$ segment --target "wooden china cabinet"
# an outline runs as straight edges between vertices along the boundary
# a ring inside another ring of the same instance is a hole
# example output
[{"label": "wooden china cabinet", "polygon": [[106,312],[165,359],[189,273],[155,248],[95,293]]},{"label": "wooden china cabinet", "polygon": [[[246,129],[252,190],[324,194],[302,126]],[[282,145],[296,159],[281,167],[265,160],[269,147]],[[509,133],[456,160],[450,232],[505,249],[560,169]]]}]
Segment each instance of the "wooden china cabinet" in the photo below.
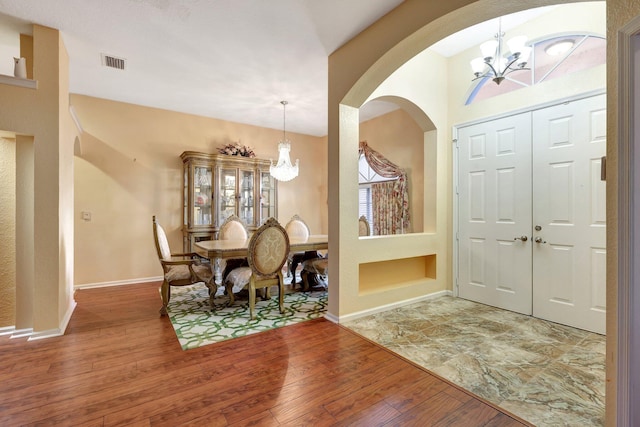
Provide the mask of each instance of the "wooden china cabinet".
[{"label": "wooden china cabinet", "polygon": [[211,154],[187,151],[181,154],[183,165],[183,242],[184,252],[192,252],[194,243],[198,241],[216,239],[219,228],[229,216],[235,215],[243,220],[250,234],[256,229],[269,217],[277,217],[277,182],[269,173],[269,160],[219,154]]}]

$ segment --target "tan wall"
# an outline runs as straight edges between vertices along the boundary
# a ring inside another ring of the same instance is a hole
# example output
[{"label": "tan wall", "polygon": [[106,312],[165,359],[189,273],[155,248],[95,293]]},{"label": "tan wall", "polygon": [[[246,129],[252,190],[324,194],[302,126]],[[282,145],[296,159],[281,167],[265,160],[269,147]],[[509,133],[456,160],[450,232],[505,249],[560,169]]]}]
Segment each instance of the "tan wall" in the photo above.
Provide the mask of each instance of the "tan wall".
[{"label": "tan wall", "polygon": [[[77,95],[70,99],[84,130],[81,140],[81,156],[75,160],[75,286],[108,282],[131,281],[160,276],[162,272],[154,249],[151,222],[152,214],[156,216],[166,230],[173,251],[182,251],[182,163],[179,155],[186,150],[215,153],[218,146],[237,141],[253,148],[258,158],[277,158],[277,144],[282,136],[282,129],[270,129]],[[327,168],[326,139],[286,132],[292,144],[291,157],[300,160],[300,175],[292,181],[278,183],[278,220],[284,224],[296,213],[303,217],[314,233],[327,233]],[[90,223],[80,219],[83,211],[92,212]]]},{"label": "tan wall", "polygon": [[409,186],[411,229],[407,232],[423,232],[424,192],[424,132],[406,111],[399,109],[392,112],[361,123],[359,128],[360,140],[367,141],[369,146],[383,155],[392,162],[407,172]]},{"label": "tan wall", "polygon": [[0,137],[0,328],[15,325],[15,294],[16,279],[15,223],[16,195],[15,141]]},{"label": "tan wall", "polygon": [[[65,150],[73,144],[73,140],[66,146],[61,138],[69,137],[69,113],[61,110],[68,95],[68,58],[58,31],[50,28],[33,25],[33,78],[38,81],[38,89],[30,89],[4,84],[0,85],[0,128],[20,134],[34,135],[34,192],[32,196],[34,201],[33,240],[37,242],[32,251],[31,258],[37,260],[33,266],[33,283],[22,283],[22,275],[16,278],[17,286],[33,286],[33,300],[16,299],[17,318],[24,311],[33,313],[29,325],[24,325],[43,335],[60,333],[72,311],[72,271],[67,266],[73,262],[73,243],[67,241],[68,221],[72,206],[66,202],[73,191],[73,183],[63,171],[72,168]],[[23,253],[21,239],[17,236],[17,253]]]}]

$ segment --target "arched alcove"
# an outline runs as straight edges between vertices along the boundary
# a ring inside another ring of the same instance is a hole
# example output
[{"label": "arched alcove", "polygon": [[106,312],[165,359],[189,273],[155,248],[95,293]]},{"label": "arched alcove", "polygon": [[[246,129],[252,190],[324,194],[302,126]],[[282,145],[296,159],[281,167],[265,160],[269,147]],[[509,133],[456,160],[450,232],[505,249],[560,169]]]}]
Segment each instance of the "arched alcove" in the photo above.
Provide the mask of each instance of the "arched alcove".
[{"label": "arched alcove", "polygon": [[[425,49],[441,39],[466,27],[503,15],[538,6],[568,3],[564,1],[504,2],[493,0],[480,0],[463,5],[439,4],[437,8],[420,2],[404,3],[330,56],[329,62],[329,225],[332,279],[329,300],[329,317],[344,318],[365,314],[369,311],[402,304],[440,292],[451,292],[453,286],[452,225],[452,151],[447,82],[449,71],[446,59]],[[432,232],[358,240],[357,227],[357,149],[359,141],[359,110],[368,100],[379,99],[384,96],[395,96],[409,100],[425,113],[434,126],[427,134],[436,153],[434,193],[436,220]],[[384,286],[380,290],[363,292],[361,273],[362,265],[381,266],[380,271],[389,271],[406,266],[407,260],[414,260],[427,271],[422,278]]]},{"label": "arched alcove", "polygon": [[[378,113],[376,117],[361,122],[359,128],[360,141],[366,141],[369,148],[378,152],[406,172],[409,207],[409,227],[400,234],[417,233],[431,233],[435,231],[436,216],[435,205],[437,163],[433,160],[437,157],[436,145],[432,143],[435,139],[435,126],[426,113],[410,100],[402,97],[389,95],[368,100],[360,109],[361,115],[367,117],[372,110]],[[373,180],[364,178],[360,172],[358,198],[361,211],[372,193],[366,191],[371,186],[366,184]],[[376,229],[373,218],[368,217],[373,229]],[[359,159],[360,164],[367,161],[362,155]],[[383,181],[388,178],[377,179]]]}]

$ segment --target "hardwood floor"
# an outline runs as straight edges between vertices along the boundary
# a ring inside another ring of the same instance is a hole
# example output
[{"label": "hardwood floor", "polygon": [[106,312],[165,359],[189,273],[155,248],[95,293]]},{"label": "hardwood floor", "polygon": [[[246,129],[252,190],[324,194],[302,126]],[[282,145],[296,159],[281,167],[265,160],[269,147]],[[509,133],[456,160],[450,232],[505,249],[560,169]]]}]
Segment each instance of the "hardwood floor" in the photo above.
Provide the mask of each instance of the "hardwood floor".
[{"label": "hardwood floor", "polygon": [[161,304],[156,283],[76,291],[77,307],[64,336],[34,341],[18,338],[0,337],[0,426],[43,425],[121,426],[178,425],[234,426],[257,425],[339,426],[348,425],[374,426],[522,426],[526,424],[432,375],[423,369],[331,322],[320,319],[186,351],[181,350],[169,320],[157,314]]}]

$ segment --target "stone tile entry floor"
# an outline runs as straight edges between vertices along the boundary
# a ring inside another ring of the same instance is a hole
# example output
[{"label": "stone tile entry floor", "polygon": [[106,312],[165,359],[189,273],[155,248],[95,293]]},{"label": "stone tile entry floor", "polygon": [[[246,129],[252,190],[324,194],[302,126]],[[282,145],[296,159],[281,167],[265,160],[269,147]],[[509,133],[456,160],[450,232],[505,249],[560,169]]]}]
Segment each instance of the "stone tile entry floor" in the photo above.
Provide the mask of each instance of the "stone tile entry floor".
[{"label": "stone tile entry floor", "polygon": [[344,326],[470,391],[538,426],[603,426],[605,413],[605,337],[600,335],[458,298],[444,296],[346,322]]}]

